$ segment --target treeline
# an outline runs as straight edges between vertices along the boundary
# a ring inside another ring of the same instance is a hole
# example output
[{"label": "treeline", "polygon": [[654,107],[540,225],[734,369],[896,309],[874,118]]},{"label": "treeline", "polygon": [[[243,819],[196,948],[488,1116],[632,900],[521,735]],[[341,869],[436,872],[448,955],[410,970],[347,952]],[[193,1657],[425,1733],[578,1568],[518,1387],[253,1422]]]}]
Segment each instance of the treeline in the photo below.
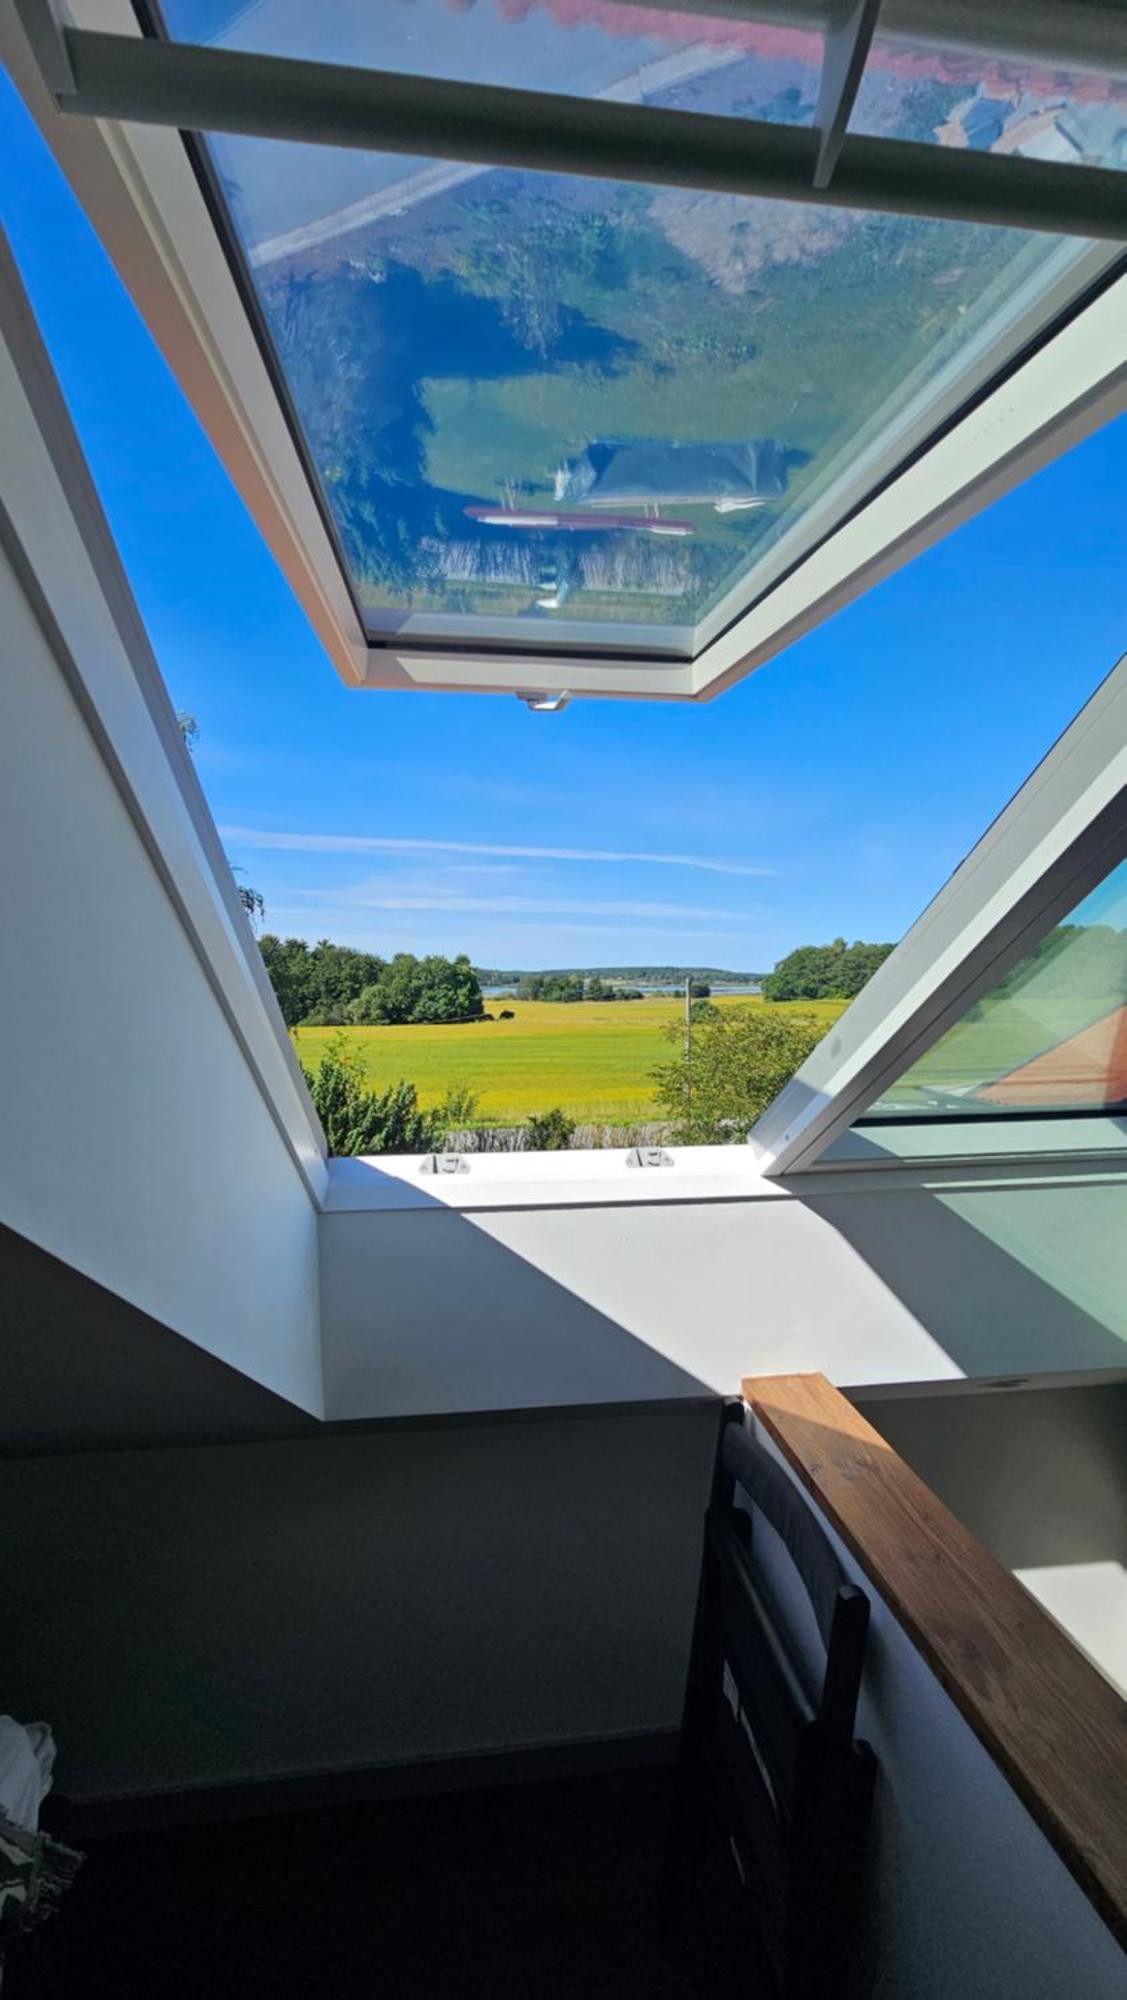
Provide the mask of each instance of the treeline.
[{"label": "treeline", "polygon": [[576,973],[540,973],[523,975],[516,988],[516,997],[526,1000],[564,1002],[639,1000],[645,997],[640,988],[629,988],[609,984],[596,974],[585,978]]},{"label": "treeline", "polygon": [[895,947],[892,943],[847,943],[843,937],[829,944],[800,947],[785,956],[762,981],[763,998],[770,1001],[830,999],[851,999],[857,995]]},{"label": "treeline", "polygon": [[422,958],[401,952],[389,960],[323,939],[311,947],[303,940],[266,934],[259,941],[262,956],[287,1027],[318,1024],[323,1026],[443,1023],[481,1019],[484,1009],[479,979],[465,954],[452,959],[435,954]]},{"label": "treeline", "polygon": [[757,973],[739,972],[713,967],[673,965],[636,966],[601,966],[590,968],[548,968],[537,974],[521,969],[492,969],[475,967],[482,986],[517,985],[526,978],[540,976],[557,978],[576,977],[582,980],[597,978],[607,981],[647,986],[664,985],[683,985],[686,978],[710,983],[757,985],[763,975]]}]

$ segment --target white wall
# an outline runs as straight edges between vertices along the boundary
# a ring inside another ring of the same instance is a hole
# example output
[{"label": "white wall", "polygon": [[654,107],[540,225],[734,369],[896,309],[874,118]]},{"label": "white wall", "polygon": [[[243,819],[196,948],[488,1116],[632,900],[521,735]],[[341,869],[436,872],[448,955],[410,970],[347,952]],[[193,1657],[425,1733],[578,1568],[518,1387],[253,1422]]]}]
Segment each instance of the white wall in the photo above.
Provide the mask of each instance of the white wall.
[{"label": "white wall", "polygon": [[862,1405],[865,1415],[979,1540],[1025,1584],[1113,1684],[1127,1694],[1127,1383],[1052,1388],[1035,1388],[977,1393],[956,1388],[922,1397],[884,1397]]},{"label": "white wall", "polygon": [[920,1177],[840,1173],[747,1199],[455,1210],[441,1205],[325,1214],[321,1242],[327,1409],[336,1416],[379,1416],[696,1394],[702,1388],[736,1394],[743,1376],[819,1369],[840,1386],[860,1386],[1127,1368],[1127,1176],[1097,1184],[1085,1180],[923,1183]]},{"label": "white wall", "polygon": [[[872,1617],[857,1731],[877,1757],[870,1922],[874,2000],[1061,2000],[1069,1994],[1088,2000],[1121,2000],[1126,1969],[1123,1951],[829,1523],[821,1518],[848,1576],[867,1592]],[[771,1536],[757,1520],[756,1545],[762,1561]]]},{"label": "white wall", "polygon": [[248,1063],[7,558],[0,552],[0,937],[5,941],[0,1028],[7,1055],[0,1084],[0,1220],[172,1328],[310,1411],[320,1409],[316,1218],[310,1195],[252,1076]]},{"label": "white wall", "polygon": [[18,1715],[50,1717],[60,1746],[57,1783],[69,1796],[104,1796],[665,1730],[678,1726],[718,1415],[715,1404],[640,1415],[390,1431],[296,1442],[29,1458],[0,1465],[0,1516],[22,1528],[0,1542],[0,1594],[7,1634],[2,1704]]}]

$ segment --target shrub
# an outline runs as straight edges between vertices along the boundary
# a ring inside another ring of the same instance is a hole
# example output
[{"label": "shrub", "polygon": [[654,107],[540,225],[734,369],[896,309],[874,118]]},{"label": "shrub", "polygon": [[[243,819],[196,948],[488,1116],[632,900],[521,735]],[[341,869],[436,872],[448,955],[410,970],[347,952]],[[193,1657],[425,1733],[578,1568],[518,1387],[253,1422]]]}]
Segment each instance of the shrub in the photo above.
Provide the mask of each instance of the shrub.
[{"label": "shrub", "polygon": [[463,1129],[471,1125],[477,1116],[480,1101],[472,1088],[463,1083],[449,1085],[434,1115],[445,1131]]},{"label": "shrub", "polygon": [[[745,1137],[753,1124],[822,1038],[823,1029],[811,1016],[750,1008],[731,1014],[718,1013],[693,1030],[691,1058],[681,1049],[677,1059],[653,1072],[658,1105],[673,1122],[672,1139],[683,1144],[710,1144]],[[664,1031],[667,1039],[679,1044],[684,1030],[676,1023]]]},{"label": "shrub", "polygon": [[561,1107],[554,1107],[546,1112],[532,1117],[526,1123],[529,1150],[562,1150],[568,1148],[575,1129],[575,1121],[568,1117]]},{"label": "shrub", "polygon": [[348,1049],[344,1036],[335,1037],[327,1046],[316,1070],[304,1070],[313,1102],[323,1126],[330,1154],[336,1156],[436,1151],[445,1133],[438,1114],[420,1111],[414,1084],[401,1080],[379,1093],[368,1088],[357,1060]]}]

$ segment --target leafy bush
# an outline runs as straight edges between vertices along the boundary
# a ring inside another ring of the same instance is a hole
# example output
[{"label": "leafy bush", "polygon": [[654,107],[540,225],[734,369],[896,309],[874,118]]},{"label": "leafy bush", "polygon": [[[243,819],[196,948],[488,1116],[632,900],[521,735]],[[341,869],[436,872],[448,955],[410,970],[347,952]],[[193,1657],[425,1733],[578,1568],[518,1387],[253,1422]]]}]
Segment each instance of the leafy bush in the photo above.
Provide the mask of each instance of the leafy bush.
[{"label": "leafy bush", "polygon": [[336,1037],[327,1046],[316,1069],[304,1069],[312,1099],[324,1129],[331,1156],[430,1152],[441,1146],[445,1128],[438,1113],[425,1113],[419,1109],[415,1085],[402,1080],[377,1093],[369,1088],[355,1056],[350,1053],[344,1037]]},{"label": "leafy bush", "polygon": [[529,1150],[535,1151],[567,1149],[576,1128],[574,1120],[570,1119],[561,1107],[554,1107],[546,1112],[532,1117],[526,1123]]},{"label": "leafy bush", "polygon": [[[822,1037],[823,1028],[808,1015],[783,1015],[766,1009],[751,1008],[706,1019],[693,1034],[690,1059],[682,1047],[678,1059],[654,1071],[657,1102],[673,1123],[672,1139],[683,1144],[721,1143],[743,1137]],[[684,1030],[673,1023],[664,1032],[669,1041],[680,1044]]]}]

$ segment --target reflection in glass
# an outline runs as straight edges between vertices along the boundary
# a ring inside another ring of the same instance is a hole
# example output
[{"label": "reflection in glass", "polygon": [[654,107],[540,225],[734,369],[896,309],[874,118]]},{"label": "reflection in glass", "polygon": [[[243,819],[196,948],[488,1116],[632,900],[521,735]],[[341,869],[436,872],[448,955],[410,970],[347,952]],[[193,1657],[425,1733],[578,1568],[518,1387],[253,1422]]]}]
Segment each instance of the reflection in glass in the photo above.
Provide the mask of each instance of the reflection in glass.
[{"label": "reflection in glass", "polygon": [[672,108],[798,125],[812,124],[825,42],[821,31],[732,17],[621,4],[621,0],[333,0],[321,7],[298,0],[164,0],[164,22],[174,39],[248,51],[454,80],[633,102],[659,101]]},{"label": "reflection in glass", "polygon": [[[688,658],[894,469],[991,369],[1059,307],[1070,272],[1088,246],[1002,229],[257,139],[213,137],[206,150],[368,632],[581,644]],[[816,99],[822,40],[811,32],[584,0],[389,0],[309,8],[303,0],[165,0],[170,34],[271,51],[807,123]]]},{"label": "reflection in glass", "polygon": [[1046,61],[921,45],[877,35],[874,40],[849,127],[853,133],[917,141],[1061,164],[1127,168],[1127,81],[1099,73],[1073,73]]},{"label": "reflection in glass", "polygon": [[1023,1112],[1127,1109],[1127,862],[1123,863],[990,992],[869,1108],[862,1123],[894,1115],[928,1118],[1006,1115]]}]

